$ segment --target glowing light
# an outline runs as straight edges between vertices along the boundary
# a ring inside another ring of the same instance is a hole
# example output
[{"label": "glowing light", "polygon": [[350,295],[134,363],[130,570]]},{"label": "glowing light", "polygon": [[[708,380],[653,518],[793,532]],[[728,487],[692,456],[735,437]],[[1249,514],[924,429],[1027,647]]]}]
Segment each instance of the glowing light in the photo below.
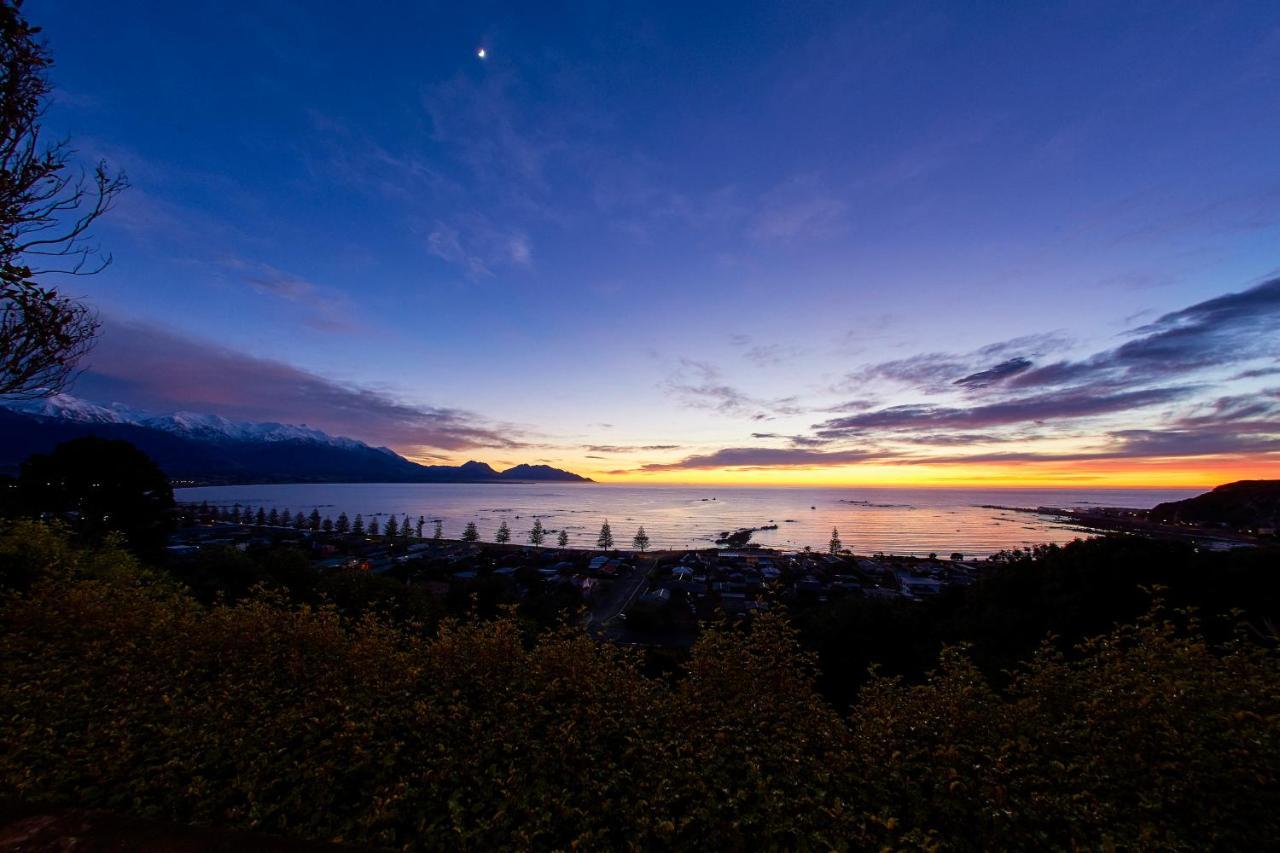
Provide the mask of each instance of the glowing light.
[{"label": "glowing light", "polygon": [[486,58],[487,53],[485,48],[482,47],[477,50],[477,57],[482,60]]}]

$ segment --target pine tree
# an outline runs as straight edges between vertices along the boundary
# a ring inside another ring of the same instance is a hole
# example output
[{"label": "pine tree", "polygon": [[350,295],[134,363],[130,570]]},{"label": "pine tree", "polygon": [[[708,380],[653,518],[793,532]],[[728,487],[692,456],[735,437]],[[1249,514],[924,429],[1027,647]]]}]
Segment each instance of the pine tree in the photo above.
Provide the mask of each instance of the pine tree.
[{"label": "pine tree", "polygon": [[241,522],[242,514],[242,506],[237,502],[233,507],[230,518],[232,522],[239,524]]},{"label": "pine tree", "polygon": [[299,511],[295,516],[293,525],[295,529],[303,530],[308,528],[308,519]]},{"label": "pine tree", "polygon": [[642,525],[637,531],[633,539],[633,547],[643,553],[646,551],[650,544],[649,538]]},{"label": "pine tree", "polygon": [[473,521],[469,521],[466,525],[462,539],[466,542],[476,542],[479,538],[478,532],[475,524]]},{"label": "pine tree", "polygon": [[610,524],[606,518],[601,528],[597,541],[597,547],[606,550],[611,550],[614,545]]},{"label": "pine tree", "polygon": [[832,534],[829,543],[829,552],[832,556],[838,554],[841,549],[842,545],[837,529],[833,528]]},{"label": "pine tree", "polygon": [[217,505],[210,506],[209,518],[213,521],[218,521],[222,515],[221,511]]},{"label": "pine tree", "polygon": [[379,529],[379,523],[376,517],[371,519],[367,526],[367,531],[370,536],[378,536],[380,532]]},{"label": "pine tree", "polygon": [[394,538],[398,535],[399,529],[397,520],[395,515],[391,514],[386,523],[384,532],[386,537],[390,538]]},{"label": "pine tree", "polygon": [[540,519],[536,519],[528,535],[530,544],[537,546],[542,545],[545,538],[545,531]]},{"label": "pine tree", "polygon": [[409,516],[406,514],[403,519],[401,526],[401,536],[407,539],[412,537],[414,528]]},{"label": "pine tree", "polygon": [[271,526],[279,526],[280,514],[277,508],[273,507],[267,519],[267,523]]},{"label": "pine tree", "polygon": [[567,530],[561,529],[559,533],[558,539],[558,543],[559,547],[563,548],[567,546],[568,542],[568,537]]},{"label": "pine tree", "polygon": [[326,516],[322,521],[321,528],[325,533],[332,533],[334,529],[334,522],[330,517]]},{"label": "pine tree", "polygon": [[416,537],[420,539],[423,538],[423,532],[425,524],[425,520],[424,516],[420,515],[417,520],[416,525]]},{"label": "pine tree", "polygon": [[267,517],[263,508],[259,507],[256,512],[254,519],[255,526],[265,526],[267,523]]},{"label": "pine tree", "polygon": [[292,525],[293,517],[289,509],[286,507],[281,512],[277,523],[282,526],[287,526]]},{"label": "pine tree", "polygon": [[440,542],[443,538],[442,519],[435,519],[434,526],[433,541]]},{"label": "pine tree", "polygon": [[314,531],[320,529],[322,517],[317,508],[313,508],[313,510],[309,517],[309,528]]},{"label": "pine tree", "polygon": [[334,527],[335,531],[340,534],[346,534],[350,529],[350,522],[346,512],[341,512],[336,521]]},{"label": "pine tree", "polygon": [[510,540],[510,529],[505,519],[501,523],[495,535],[495,542],[502,544],[508,543]]},{"label": "pine tree", "polygon": [[352,529],[352,533],[358,536],[363,536],[366,532],[364,522],[361,514],[357,513]]}]

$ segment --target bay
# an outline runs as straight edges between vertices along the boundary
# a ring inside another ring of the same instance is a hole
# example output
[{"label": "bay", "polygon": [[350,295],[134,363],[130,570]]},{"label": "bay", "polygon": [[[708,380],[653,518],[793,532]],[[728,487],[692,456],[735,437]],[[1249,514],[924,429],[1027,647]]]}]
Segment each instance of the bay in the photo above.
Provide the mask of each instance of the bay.
[{"label": "bay", "polygon": [[434,519],[441,519],[446,538],[459,538],[467,521],[475,522],[483,540],[490,541],[503,519],[511,526],[513,541],[521,542],[536,517],[551,531],[567,530],[570,547],[594,547],[602,521],[609,520],[618,547],[628,547],[637,527],[644,526],[654,548],[709,548],[723,532],[777,524],[777,528],[755,532],[751,541],[771,548],[824,550],[834,527],[845,546],[863,554],[882,552],[903,555],[956,552],[981,557],[1003,549],[1050,542],[1064,542],[1088,534],[1046,516],[985,508],[985,504],[1009,507],[1114,507],[1149,508],[1160,502],[1194,496],[1200,490],[1111,489],[1033,489],[733,487],[598,484],[486,483],[482,484],[288,484],[197,487],[175,490],[178,501],[284,509],[309,515],[313,509],[335,519],[340,512],[383,520],[390,514],[428,519],[428,536]]}]

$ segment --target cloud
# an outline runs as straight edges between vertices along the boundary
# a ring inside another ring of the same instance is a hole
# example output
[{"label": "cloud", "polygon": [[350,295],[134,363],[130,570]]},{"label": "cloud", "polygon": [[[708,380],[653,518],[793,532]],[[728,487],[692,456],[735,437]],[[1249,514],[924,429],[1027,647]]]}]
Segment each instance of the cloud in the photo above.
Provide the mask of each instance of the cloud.
[{"label": "cloud", "polygon": [[1280,452],[1280,422],[1272,426],[1271,435],[1235,434],[1218,430],[1129,430],[1112,433],[1113,437],[1120,440],[1120,447],[1110,456],[1139,457],[1174,457],[1269,453]]},{"label": "cloud", "polygon": [[974,389],[996,384],[1033,367],[1035,359],[1070,346],[1071,340],[1057,332],[1020,337],[987,345],[967,353],[926,353],[871,365],[847,375],[836,389],[845,391],[859,389],[870,383],[885,382],[929,393],[942,393],[958,387]]},{"label": "cloud", "polygon": [[759,367],[779,366],[800,354],[800,350],[797,346],[778,344],[762,344],[754,342],[750,335],[736,334],[730,336],[730,344],[743,350],[743,357]]},{"label": "cloud", "polygon": [[487,216],[472,213],[456,215],[447,222],[437,220],[426,233],[426,246],[429,253],[464,269],[471,278],[491,277],[498,269],[527,268],[532,267],[532,245],[529,236],[520,230],[498,228]]},{"label": "cloud", "polygon": [[639,452],[661,451],[679,449],[680,445],[668,444],[654,444],[650,445],[588,445],[583,449],[595,453],[615,454]]},{"label": "cloud", "polygon": [[454,451],[475,448],[513,448],[525,446],[516,433],[461,410],[408,403],[385,392],[336,381],[279,361],[257,357],[209,342],[187,338],[146,324],[109,320],[91,357],[89,369],[76,382],[74,393],[96,401],[120,403],[159,413],[186,410],[214,413],[238,420],[281,422],[310,425],[336,435],[350,436],[401,450],[432,448]]},{"label": "cloud", "polygon": [[1183,399],[1201,389],[1195,386],[1177,386],[1101,394],[1097,388],[1079,388],[1066,392],[1035,395],[967,408],[926,405],[902,405],[826,421],[814,426],[819,437],[834,438],[863,435],[874,430],[968,429],[1088,417],[1126,411]]},{"label": "cloud", "polygon": [[816,447],[823,446],[831,442],[827,439],[801,435],[786,435],[778,433],[768,432],[752,432],[751,437],[755,439],[785,439],[789,441],[793,447]]},{"label": "cloud", "polygon": [[822,408],[820,411],[834,413],[852,411],[863,411],[876,407],[875,401],[869,399],[847,400],[846,401]]},{"label": "cloud", "polygon": [[228,254],[221,259],[220,265],[232,274],[238,277],[255,292],[288,302],[297,307],[305,325],[321,331],[351,332],[361,328],[352,318],[356,312],[349,300],[337,290],[319,285],[305,278],[279,269],[269,264]]},{"label": "cloud", "polygon": [[775,415],[797,414],[805,410],[796,404],[796,397],[772,399],[756,398],[739,389],[724,382],[719,369],[707,362],[682,357],[679,362],[679,366],[661,386],[666,392],[674,396],[686,407],[711,410],[727,415],[745,417],[758,421],[771,419]]},{"label": "cloud", "polygon": [[917,445],[934,446],[957,446],[1002,443],[1014,441],[1025,441],[1028,437],[1006,435],[988,432],[986,433],[931,433],[918,435],[896,436],[895,440]]},{"label": "cloud", "polygon": [[[437,169],[430,159],[413,150],[393,150],[372,136],[363,124],[354,127],[341,119],[315,109],[308,109],[306,113],[314,132],[306,141],[309,145],[300,152],[300,159],[315,180],[328,184],[336,181],[349,188],[374,196],[383,201],[390,200],[403,203],[417,203],[422,197],[461,193],[461,188]],[[410,139],[398,138],[394,144],[404,146]]]},{"label": "cloud", "polygon": [[724,448],[708,454],[692,455],[678,461],[669,463],[652,463],[641,466],[640,471],[645,472],[730,468],[824,467],[835,465],[845,465],[885,457],[881,451],[864,450],[821,451],[796,448]]},{"label": "cloud", "polygon": [[958,356],[944,353],[927,353],[889,361],[873,365],[856,374],[850,374],[842,387],[861,386],[872,381],[881,380],[928,392],[941,392],[954,382],[956,377],[971,370]]},{"label": "cloud", "polygon": [[[1280,388],[1249,390],[1246,386],[1207,400],[1206,391],[1220,386],[1221,368],[1237,366],[1225,383],[1277,376],[1274,359],[1280,356],[1280,278],[1165,314],[1131,331],[1127,342],[1085,358],[1036,366],[1037,360],[1072,343],[1058,333],[1020,337],[959,354],[930,353],[874,364],[845,378],[851,385],[884,382],[939,394],[933,401],[877,406],[867,397],[819,409],[835,416],[813,425],[809,436],[763,431],[751,432],[752,439],[790,443],[782,447],[730,447],[641,466],[640,472],[718,469],[819,467],[873,462],[910,465],[1061,463],[1213,456],[1246,457],[1280,453]],[[669,388],[689,398],[685,402],[758,419],[768,418],[766,403],[724,382],[715,366],[686,359]],[[740,349],[754,345],[750,336],[734,335],[729,342]],[[788,399],[787,409],[804,411]],[[1102,418],[1102,430],[1089,423]],[[1115,427],[1121,417],[1127,428]]]},{"label": "cloud", "polygon": [[797,177],[785,182],[762,196],[758,202],[758,209],[748,224],[748,236],[763,242],[787,242],[802,239],[818,239],[835,235],[846,229],[848,205],[825,189],[819,181],[812,177]]},{"label": "cloud", "polygon": [[1031,368],[1033,364],[1029,359],[1022,357],[1016,357],[1000,363],[992,367],[955,380],[953,384],[960,386],[983,388],[1000,382],[1012,376]]},{"label": "cloud", "polygon": [[1102,379],[1133,384],[1156,381],[1164,377],[1241,363],[1257,359],[1280,357],[1280,277],[1241,291],[1214,298],[1165,315],[1133,332],[1140,337],[1081,361],[1061,361],[1019,373],[1009,385],[1025,387],[1050,387]]},{"label": "cloud", "polygon": [[1280,375],[1280,366],[1269,367],[1246,370],[1241,372],[1232,378],[1237,380],[1242,379],[1264,378],[1276,375]]},{"label": "cloud", "polygon": [[534,96],[514,72],[506,70],[490,73],[478,78],[460,74],[445,82],[430,86],[422,91],[422,105],[431,124],[433,138],[442,150],[468,169],[475,180],[509,193],[547,188],[549,164],[565,154],[572,129],[561,117],[565,114],[537,110]]}]

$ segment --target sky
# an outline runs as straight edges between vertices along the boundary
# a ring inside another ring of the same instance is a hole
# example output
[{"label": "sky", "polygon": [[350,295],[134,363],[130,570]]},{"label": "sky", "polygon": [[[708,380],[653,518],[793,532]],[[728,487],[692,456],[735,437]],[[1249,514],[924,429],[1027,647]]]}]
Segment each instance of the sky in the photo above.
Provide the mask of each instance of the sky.
[{"label": "sky", "polygon": [[878,485],[1205,486],[1245,477],[1280,477],[1280,8],[1275,2],[853,3],[291,3],[219,4],[34,0],[25,6],[57,60],[45,133],[71,139],[80,159],[125,170],[132,185],[95,231],[114,263],[98,276],[69,283],[102,313],[103,334],[72,394],[157,411],[214,412],[238,419],[301,423],[386,446],[422,462],[550,463],[603,481]]}]

